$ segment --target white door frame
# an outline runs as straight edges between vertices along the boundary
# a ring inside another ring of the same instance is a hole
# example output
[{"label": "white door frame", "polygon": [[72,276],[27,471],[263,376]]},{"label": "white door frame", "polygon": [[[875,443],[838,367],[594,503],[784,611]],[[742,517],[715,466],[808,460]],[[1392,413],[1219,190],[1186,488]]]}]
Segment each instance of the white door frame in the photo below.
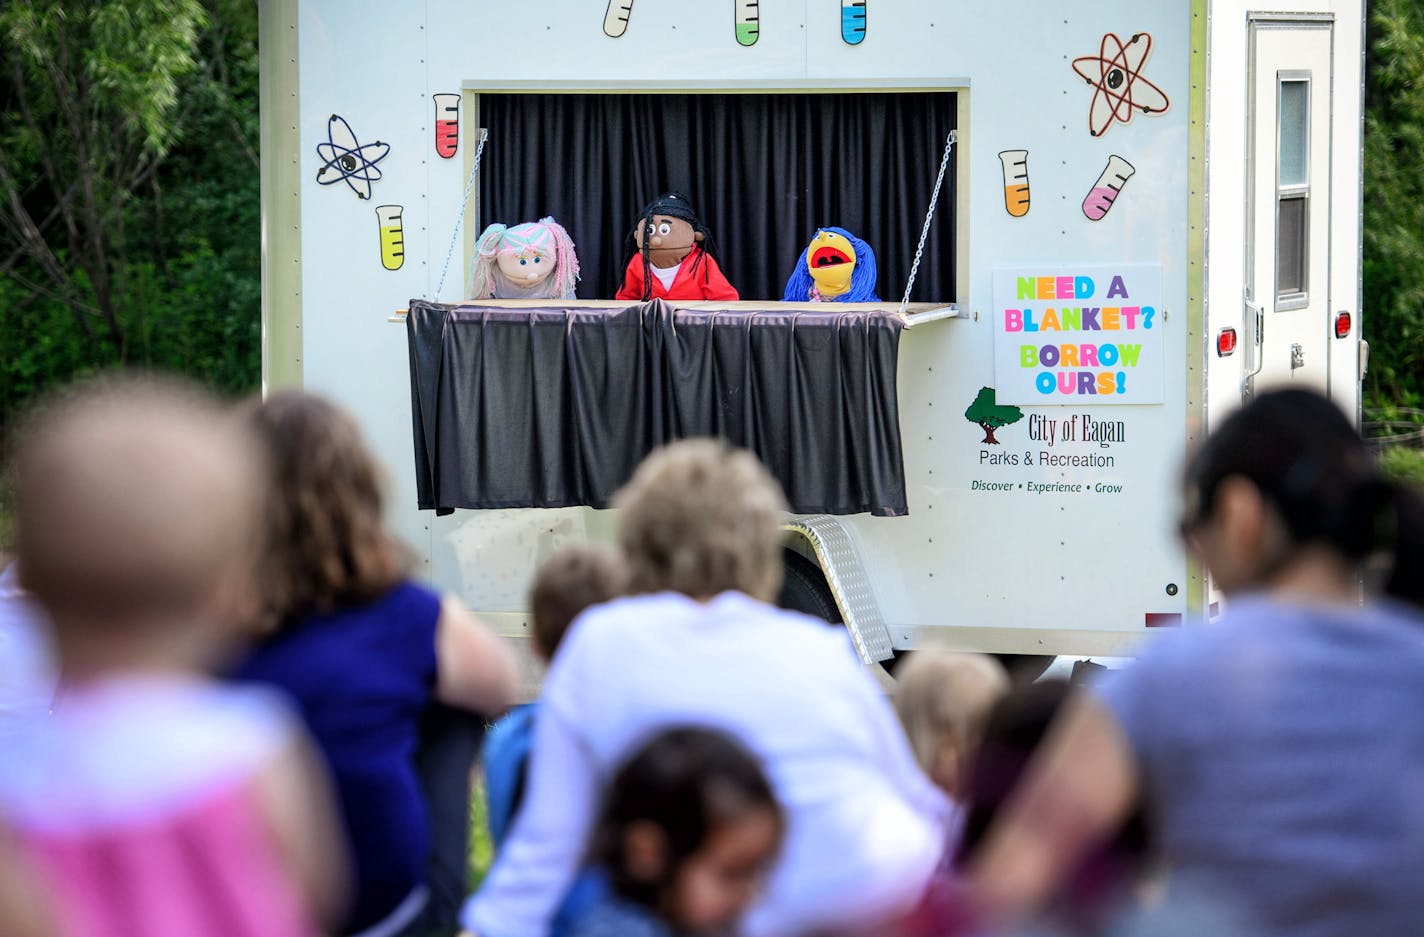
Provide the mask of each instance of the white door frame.
[{"label": "white door frame", "polygon": [[[1252,396],[1257,383],[1277,385],[1300,381],[1325,393],[1330,383],[1331,272],[1332,154],[1334,70],[1333,44],[1334,16],[1329,13],[1248,13],[1248,45],[1245,190],[1245,274],[1243,286],[1247,363],[1242,386],[1243,399]],[[1306,172],[1304,184],[1282,186],[1280,176],[1280,96],[1283,82],[1307,81]],[[1281,201],[1295,192],[1307,203],[1302,272],[1306,279],[1302,292],[1282,296],[1277,281]],[[1324,46],[1298,59],[1274,49],[1263,53],[1262,44],[1290,32]],[[1271,214],[1268,228],[1257,225],[1269,203]],[[1273,90],[1275,101],[1263,106],[1263,94]]]}]

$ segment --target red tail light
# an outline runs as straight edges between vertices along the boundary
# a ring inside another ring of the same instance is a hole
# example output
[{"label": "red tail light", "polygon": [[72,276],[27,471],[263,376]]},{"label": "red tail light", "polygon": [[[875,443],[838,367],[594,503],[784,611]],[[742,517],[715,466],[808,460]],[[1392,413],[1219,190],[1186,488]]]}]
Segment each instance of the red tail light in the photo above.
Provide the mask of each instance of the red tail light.
[{"label": "red tail light", "polygon": [[1237,334],[1235,328],[1224,328],[1219,332],[1216,345],[1218,356],[1223,357],[1231,355],[1236,350],[1237,340]]},{"label": "red tail light", "polygon": [[1345,338],[1350,334],[1352,325],[1351,313],[1342,310],[1336,315],[1334,326],[1335,336],[1338,338]]}]

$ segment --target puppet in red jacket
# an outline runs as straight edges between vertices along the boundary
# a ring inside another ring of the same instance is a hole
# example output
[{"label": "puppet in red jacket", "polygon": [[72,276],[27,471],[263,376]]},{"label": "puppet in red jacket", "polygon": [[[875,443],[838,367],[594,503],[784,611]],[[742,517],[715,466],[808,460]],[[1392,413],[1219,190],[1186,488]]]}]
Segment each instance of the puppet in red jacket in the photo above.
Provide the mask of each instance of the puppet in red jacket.
[{"label": "puppet in red jacket", "polygon": [[669,193],[654,200],[642,212],[629,239],[629,247],[635,251],[627,266],[623,283],[615,297],[621,300],[739,300],[739,293],[725,278],[714,256],[715,247],[710,230],[703,224],[681,193]]}]

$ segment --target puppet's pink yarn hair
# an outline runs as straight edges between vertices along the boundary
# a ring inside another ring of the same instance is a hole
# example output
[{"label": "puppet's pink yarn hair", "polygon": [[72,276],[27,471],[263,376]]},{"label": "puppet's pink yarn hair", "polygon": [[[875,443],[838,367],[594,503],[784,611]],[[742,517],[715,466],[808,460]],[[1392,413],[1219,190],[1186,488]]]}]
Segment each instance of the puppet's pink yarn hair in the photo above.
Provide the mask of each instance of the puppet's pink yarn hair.
[{"label": "puppet's pink yarn hair", "polygon": [[555,270],[552,275],[554,279],[555,294],[558,298],[571,299],[575,297],[576,284],[579,278],[580,267],[572,239],[565,229],[551,217],[540,218],[539,224],[546,226],[552,235],[555,243]]},{"label": "puppet's pink yarn hair", "polygon": [[567,231],[551,217],[546,217],[535,223],[521,224],[511,228],[499,223],[489,225],[478,239],[473,259],[472,282],[472,299],[492,299],[496,285],[494,274],[497,256],[502,252],[516,252],[530,248],[551,252],[555,269],[549,276],[549,285],[552,298],[573,299],[580,269],[574,245]]},{"label": "puppet's pink yarn hair", "polygon": [[504,224],[495,223],[488,226],[481,234],[477,241],[473,261],[471,298],[478,300],[492,298],[495,284],[494,275],[495,263],[500,243],[507,228]]}]

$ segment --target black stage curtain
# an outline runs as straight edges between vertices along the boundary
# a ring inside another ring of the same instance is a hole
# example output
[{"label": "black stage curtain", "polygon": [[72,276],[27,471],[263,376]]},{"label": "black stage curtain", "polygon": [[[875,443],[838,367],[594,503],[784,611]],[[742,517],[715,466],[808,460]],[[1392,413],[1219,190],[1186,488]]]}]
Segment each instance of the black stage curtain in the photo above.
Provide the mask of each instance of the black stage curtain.
[{"label": "black stage curtain", "polygon": [[800,513],[903,515],[907,511],[896,390],[897,356],[902,320],[894,312],[852,311],[826,304],[827,311],[679,309],[660,301],[620,308],[501,307],[494,303],[460,307],[412,299],[407,320],[418,505],[421,509],[604,506],[652,449],[677,439],[712,435],[754,452],[781,483],[793,510]]},{"label": "black stage curtain", "polygon": [[[665,190],[683,191],[714,234],[725,274],[746,300],[779,300],[792,267],[818,226],[843,226],[867,241],[876,254],[881,299],[898,300],[902,295],[948,132],[956,126],[954,92],[809,94],[541,94],[481,93],[478,122],[490,131],[480,177],[480,227],[494,221],[513,224],[552,215],[572,233],[583,269],[579,298],[612,299],[629,258],[624,242],[639,209]],[[954,172],[952,160],[912,297],[916,301],[954,301],[954,274]]]}]

